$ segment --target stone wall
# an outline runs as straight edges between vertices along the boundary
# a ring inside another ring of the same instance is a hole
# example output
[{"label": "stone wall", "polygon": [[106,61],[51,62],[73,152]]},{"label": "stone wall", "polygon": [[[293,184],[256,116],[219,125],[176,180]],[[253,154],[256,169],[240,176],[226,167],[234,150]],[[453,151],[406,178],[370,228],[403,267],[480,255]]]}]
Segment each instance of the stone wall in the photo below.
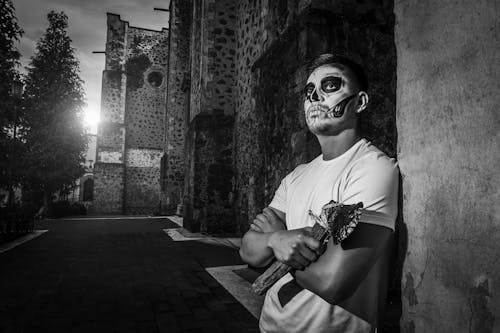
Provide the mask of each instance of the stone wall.
[{"label": "stone wall", "polygon": [[[163,154],[164,138],[165,103],[167,83],[165,78],[168,58],[168,30],[154,31],[129,26],[128,22],[122,21],[118,15],[108,13],[108,32],[106,46],[106,66],[103,76],[101,122],[98,130],[95,198],[97,213],[107,213],[150,214],[158,211],[160,200],[160,162]],[[112,186],[106,190],[102,190],[105,184],[110,185],[110,181],[119,182],[122,186]],[[119,175],[109,174],[117,169],[117,164],[121,167]],[[114,199],[121,197],[120,202]],[[115,167],[107,166],[112,163]]]},{"label": "stone wall", "polygon": [[192,231],[200,230],[214,233],[234,232],[234,222],[232,205],[233,191],[232,140],[234,105],[234,92],[236,68],[235,62],[236,48],[236,40],[235,29],[236,25],[235,2],[228,0],[221,1],[207,0],[194,2],[193,13],[191,56],[191,71],[190,112],[188,128],[186,156],[186,183],[183,201],[184,205],[184,224]]},{"label": "stone wall", "polygon": [[101,100],[101,108],[97,139],[97,155],[94,173],[94,201],[93,212],[98,213],[123,213],[124,168],[125,140],[125,112],[126,78],[123,68],[125,61],[125,54],[126,46],[125,37],[128,26],[118,15],[108,14],[107,19],[106,59],[103,74]]},{"label": "stone wall", "polygon": [[240,232],[246,231],[251,220],[271,199],[282,178],[299,164],[309,161],[319,153],[317,141],[308,131],[305,124],[302,107],[302,93],[306,77],[304,62],[317,54],[328,52],[344,53],[353,57],[365,66],[372,84],[369,92],[371,97],[370,108],[364,123],[372,127],[363,126],[366,136],[391,156],[395,155],[396,136],[395,125],[395,50],[393,40],[393,15],[391,6],[373,1],[354,6],[348,1],[274,1],[241,1],[238,10],[237,89],[236,103],[238,111],[235,118],[236,203],[235,209]]},{"label": "stone wall", "polygon": [[125,64],[125,69],[127,76],[126,116],[126,154],[125,207],[124,211],[128,214],[151,214],[159,211],[160,199],[160,162],[163,154],[165,126],[164,127],[167,81],[166,77],[168,57],[168,33],[166,29],[160,32],[130,27],[127,34],[127,56]]},{"label": "stone wall", "polygon": [[167,107],[163,165],[161,185],[162,191],[162,212],[169,214],[175,213],[178,205],[182,203],[184,183],[184,175],[185,169],[184,160],[185,138],[187,127],[187,119],[189,115],[189,103],[191,82],[190,61],[190,45],[192,14],[192,0],[179,0],[170,2],[169,34],[170,38],[169,45]]},{"label": "stone wall", "polygon": [[499,26],[500,8],[497,1],[491,0],[477,2],[453,1],[436,2],[426,0],[415,2],[395,2],[398,70],[397,101],[398,157],[403,178],[403,206],[404,218],[408,231],[408,245],[403,274],[403,309],[402,332],[500,332],[500,266],[498,262],[500,250],[500,216],[498,206],[500,200],[499,141],[500,120],[498,109],[500,102],[500,67]]},{"label": "stone wall", "polygon": [[92,207],[92,213],[97,213],[120,214],[123,212],[124,188],[124,177],[125,169],[123,163],[106,163],[98,162],[95,164],[94,175],[94,201]]},{"label": "stone wall", "polygon": [[187,139],[189,156],[187,177],[188,181],[186,192],[184,218],[184,226],[190,230],[205,232],[212,234],[230,234],[235,232],[236,225],[234,222],[232,202],[233,178],[232,142],[233,116],[199,114],[191,123]]}]

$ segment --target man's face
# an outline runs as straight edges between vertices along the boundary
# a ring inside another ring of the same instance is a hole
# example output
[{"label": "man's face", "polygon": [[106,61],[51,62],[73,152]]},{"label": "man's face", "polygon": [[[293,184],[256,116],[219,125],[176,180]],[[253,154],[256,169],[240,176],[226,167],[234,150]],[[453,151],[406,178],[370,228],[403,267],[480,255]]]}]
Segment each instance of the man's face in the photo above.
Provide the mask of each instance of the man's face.
[{"label": "man's face", "polygon": [[[358,99],[356,95],[358,91],[356,82],[350,70],[340,65],[328,64],[316,68],[310,75],[307,81],[304,94],[304,107],[306,122],[311,132],[318,135],[336,135],[345,129],[356,127],[356,117],[355,112]],[[338,104],[346,98],[346,104],[342,103]],[[354,98],[347,100],[351,95]]]}]

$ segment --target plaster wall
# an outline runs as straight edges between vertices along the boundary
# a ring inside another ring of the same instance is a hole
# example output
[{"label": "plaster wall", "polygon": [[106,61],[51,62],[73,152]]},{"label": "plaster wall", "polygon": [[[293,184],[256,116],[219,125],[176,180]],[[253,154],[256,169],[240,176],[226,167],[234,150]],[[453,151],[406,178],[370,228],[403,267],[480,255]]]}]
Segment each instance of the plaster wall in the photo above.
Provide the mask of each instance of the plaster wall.
[{"label": "plaster wall", "polygon": [[500,266],[498,262],[500,250],[500,197],[499,148],[500,119],[498,111],[500,84],[500,31],[499,27],[500,8],[495,0],[472,1],[434,1],[424,0],[413,2],[395,2],[396,25],[395,38],[397,49],[397,106],[398,158],[403,179],[403,205],[404,219],[408,232],[408,248],[403,270],[403,316],[401,322],[402,332],[500,332]]}]

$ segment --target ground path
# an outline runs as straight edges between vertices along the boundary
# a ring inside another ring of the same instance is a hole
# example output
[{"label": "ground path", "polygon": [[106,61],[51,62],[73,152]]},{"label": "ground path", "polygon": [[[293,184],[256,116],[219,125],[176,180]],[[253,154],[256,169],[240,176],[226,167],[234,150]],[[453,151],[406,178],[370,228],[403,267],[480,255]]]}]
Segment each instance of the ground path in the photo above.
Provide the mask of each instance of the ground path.
[{"label": "ground path", "polygon": [[242,264],[236,249],[221,245],[192,241],[175,242],[162,230],[178,226],[166,219],[138,219],[109,219],[51,220],[38,222],[35,228],[50,230],[34,239],[0,254],[0,333],[86,332],[257,332],[257,320],[207,272],[206,268]]}]

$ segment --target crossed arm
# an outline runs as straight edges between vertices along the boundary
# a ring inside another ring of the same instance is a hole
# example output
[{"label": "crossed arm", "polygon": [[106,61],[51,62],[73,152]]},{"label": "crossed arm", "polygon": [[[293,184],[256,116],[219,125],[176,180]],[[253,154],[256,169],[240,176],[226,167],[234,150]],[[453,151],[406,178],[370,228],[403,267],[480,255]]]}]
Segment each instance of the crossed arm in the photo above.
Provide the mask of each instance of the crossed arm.
[{"label": "crossed arm", "polygon": [[243,237],[240,255],[244,261],[253,266],[260,267],[267,265],[275,258],[297,269],[295,277],[298,284],[316,294],[331,304],[338,304],[352,295],[380,256],[382,251],[388,243],[392,231],[387,228],[371,224],[359,223],[355,231],[342,244],[336,245],[330,240],[324,253],[320,256],[321,248],[319,242],[311,237],[309,228],[286,230],[285,219],[285,213],[269,207],[255,218],[250,229]]}]

